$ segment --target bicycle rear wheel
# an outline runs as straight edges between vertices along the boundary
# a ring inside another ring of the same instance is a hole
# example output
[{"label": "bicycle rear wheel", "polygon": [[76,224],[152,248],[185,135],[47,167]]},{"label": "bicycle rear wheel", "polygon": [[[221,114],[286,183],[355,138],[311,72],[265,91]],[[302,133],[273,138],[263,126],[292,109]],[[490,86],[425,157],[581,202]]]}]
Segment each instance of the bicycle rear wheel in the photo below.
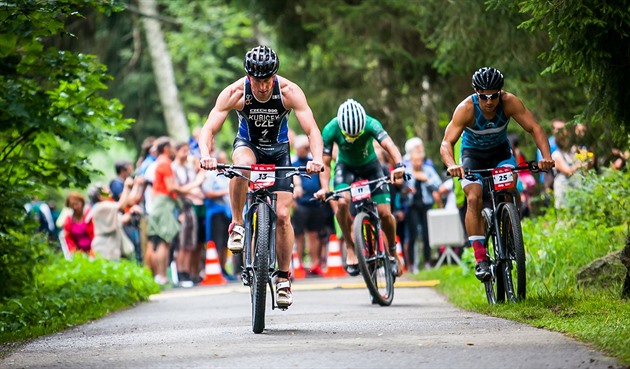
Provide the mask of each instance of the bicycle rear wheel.
[{"label": "bicycle rear wheel", "polygon": [[[525,299],[526,295],[526,264],[525,253],[519,214],[516,206],[512,203],[506,203],[502,208],[500,220],[501,239],[506,251],[507,260],[503,261],[499,273],[504,275],[505,292],[509,301],[514,302],[520,299]],[[516,285],[513,283],[516,279]]]},{"label": "bicycle rear wheel", "polygon": [[370,216],[366,213],[359,213],[355,218],[353,225],[353,235],[358,262],[363,278],[374,301],[382,306],[388,306],[392,304],[394,293],[394,285],[391,261],[381,241],[379,246],[379,238],[377,234],[377,229],[370,221]]},{"label": "bicycle rear wheel", "polygon": [[269,259],[270,223],[269,208],[264,205],[260,205],[257,209],[256,223],[253,256],[253,279],[250,287],[252,306],[252,328],[254,333],[260,333],[264,330],[265,326],[266,290],[269,279]]}]

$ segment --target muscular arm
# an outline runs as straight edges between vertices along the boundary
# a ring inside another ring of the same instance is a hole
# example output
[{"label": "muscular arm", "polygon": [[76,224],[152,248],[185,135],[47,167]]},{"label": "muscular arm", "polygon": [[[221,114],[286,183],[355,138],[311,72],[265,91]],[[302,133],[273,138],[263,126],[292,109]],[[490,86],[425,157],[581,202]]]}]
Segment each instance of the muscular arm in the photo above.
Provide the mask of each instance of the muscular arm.
[{"label": "muscular arm", "polygon": [[209,156],[212,147],[215,134],[219,131],[228,115],[230,111],[242,108],[243,104],[243,80],[240,79],[227,87],[221,92],[202,129],[199,140],[199,145],[200,153],[202,158]]},{"label": "muscular arm", "polygon": [[304,132],[308,137],[311,152],[313,156],[313,162],[323,163],[323,143],[321,134],[305,95],[298,85],[283,78],[283,83],[282,90],[285,101],[285,106],[294,110],[296,117]]},{"label": "muscular arm", "polygon": [[454,157],[454,147],[468,123],[473,117],[473,105],[467,102],[468,99],[460,103],[456,109],[451,120],[445,130],[445,134],[440,147],[440,153],[443,161],[447,168],[453,168],[453,171],[449,170],[449,173],[454,176],[463,177],[464,173],[463,168],[456,163]]},{"label": "muscular arm", "polygon": [[388,137],[383,140],[380,144],[386,151],[389,154],[392,159],[394,163],[401,163],[402,161],[402,156],[398,148],[390,137]]},{"label": "muscular arm", "polygon": [[504,101],[505,105],[506,113],[510,115],[519,125],[533,137],[537,146],[542,154],[542,159],[551,160],[551,156],[549,143],[545,133],[541,126],[538,123],[529,109],[526,108],[520,99],[513,95],[508,95]]},{"label": "muscular arm", "polygon": [[326,156],[323,156],[324,167],[324,171],[319,175],[321,190],[325,192],[329,192],[329,186],[331,173],[331,169],[330,165],[332,160],[332,157],[328,155],[324,155]]}]

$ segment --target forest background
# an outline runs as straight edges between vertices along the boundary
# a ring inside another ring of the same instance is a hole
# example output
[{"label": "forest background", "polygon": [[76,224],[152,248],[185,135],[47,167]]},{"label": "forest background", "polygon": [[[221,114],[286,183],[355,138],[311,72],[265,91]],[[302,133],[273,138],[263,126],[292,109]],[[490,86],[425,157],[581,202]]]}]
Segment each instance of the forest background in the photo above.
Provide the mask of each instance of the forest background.
[{"label": "forest background", "polygon": [[[506,79],[505,89],[520,96],[547,131],[553,118],[586,123],[589,128],[586,144],[604,156],[612,145],[622,148],[628,144],[627,128],[630,115],[624,105],[630,98],[628,90],[629,74],[628,2],[604,6],[596,1],[515,2],[500,0],[447,1],[352,1],[216,0],[184,1],[143,0],[122,2],[123,11],[105,14],[93,6],[76,10],[84,16],[70,16],[65,21],[67,33],[54,35],[49,44],[59,49],[95,55],[112,77],[103,96],[121,100],[123,116],[136,122],[120,133],[124,153],[114,152],[103,162],[97,161],[98,168],[111,176],[116,155],[136,155],[144,137],[167,134],[178,139],[187,139],[194,127],[202,125],[221,90],[243,75],[242,58],[247,49],[259,44],[268,44],[277,51],[281,60],[280,74],[298,83],[304,89],[320,128],[335,115],[338,105],[351,96],[364,104],[369,114],[380,119],[400,148],[411,135],[423,138],[430,156],[439,161],[438,149],[444,129],[456,105],[471,92],[470,77],[478,67],[493,66],[503,71]],[[217,141],[221,148],[229,150],[235,133],[236,115],[232,114]],[[534,159],[535,147],[532,140],[514,123],[509,129],[518,135],[527,158]],[[290,125],[299,132],[299,124],[292,118]],[[78,4],[91,2],[67,1]]]},{"label": "forest background", "polygon": [[[242,59],[246,51],[259,44],[268,44],[280,54],[280,74],[298,83],[304,90],[320,127],[336,114],[337,106],[349,96],[361,101],[370,115],[380,119],[399,147],[411,136],[423,137],[429,155],[439,162],[437,151],[445,127],[455,106],[471,92],[470,77],[478,67],[490,65],[502,70],[506,79],[505,89],[520,96],[547,130],[552,118],[561,117],[573,122],[588,124],[587,144],[600,155],[606,155],[611,147],[628,148],[630,86],[630,12],[628,0],[605,4],[595,0],[551,1],[470,0],[466,1],[349,0],[345,1],[221,0],[186,1],[182,0],[8,0],[0,3],[0,192],[4,205],[0,208],[0,276],[5,282],[0,289],[0,296],[10,296],[32,280],[32,265],[40,240],[31,236],[23,205],[34,198],[52,199],[70,188],[84,189],[97,178],[112,179],[115,159],[134,159],[141,142],[147,136],[169,135],[179,140],[187,139],[193,127],[201,126],[222,88],[243,75]],[[235,115],[231,115],[216,142],[221,148],[228,149],[235,135]],[[519,135],[527,157],[534,158],[534,144],[514,123],[510,129]],[[293,119],[289,124],[299,132]],[[106,160],[97,160],[99,152]]]}]

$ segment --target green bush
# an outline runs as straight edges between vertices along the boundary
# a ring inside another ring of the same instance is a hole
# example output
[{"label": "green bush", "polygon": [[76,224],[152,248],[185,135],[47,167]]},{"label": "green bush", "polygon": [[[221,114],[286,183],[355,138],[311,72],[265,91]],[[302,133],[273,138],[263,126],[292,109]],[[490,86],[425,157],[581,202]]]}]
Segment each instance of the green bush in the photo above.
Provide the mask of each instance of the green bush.
[{"label": "green bush", "polygon": [[155,284],[149,271],[133,262],[126,260],[115,262],[99,259],[91,260],[82,254],[76,254],[71,262],[55,255],[48,264],[37,268],[37,273],[32,285],[28,286],[19,296],[4,299],[0,304],[0,342],[51,333],[67,327],[100,317],[110,312],[147,299],[149,295],[159,292],[159,287]]},{"label": "green bush", "polygon": [[620,250],[624,246],[628,225],[627,215],[630,211],[628,196],[630,192],[630,173],[611,171],[603,174],[588,173],[572,188],[567,193],[567,208],[556,211],[550,208],[544,216],[523,220],[523,233],[527,256],[528,288],[535,293],[573,293],[576,288],[576,274],[579,269],[596,259],[612,252]]},{"label": "green bush", "polygon": [[0,281],[0,299],[6,297],[12,296],[21,292],[24,287],[33,283],[36,265],[41,263],[52,255],[49,247],[46,243],[43,235],[32,236],[32,232],[28,232],[29,226],[23,223],[19,228],[15,229],[8,228],[5,232],[0,232]]},{"label": "green bush", "polygon": [[620,225],[627,224],[630,211],[630,171],[621,171],[607,170],[601,174],[591,171],[580,177],[575,187],[570,188],[567,194],[567,207],[559,212],[558,220],[569,224],[585,222],[592,226],[614,227]]}]

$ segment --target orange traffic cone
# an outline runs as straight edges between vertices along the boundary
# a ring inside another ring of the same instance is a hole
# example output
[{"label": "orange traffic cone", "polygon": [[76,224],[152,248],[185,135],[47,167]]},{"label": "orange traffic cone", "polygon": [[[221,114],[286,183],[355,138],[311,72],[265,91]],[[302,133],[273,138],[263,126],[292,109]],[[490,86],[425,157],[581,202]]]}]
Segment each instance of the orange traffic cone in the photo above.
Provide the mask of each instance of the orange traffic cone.
[{"label": "orange traffic cone", "polygon": [[396,239],[396,249],[397,255],[402,262],[402,265],[399,267],[401,267],[403,272],[407,271],[406,270],[405,260],[403,254],[402,244],[401,244],[399,236],[396,236],[395,241]]},{"label": "orange traffic cone", "polygon": [[327,266],[325,277],[342,277],[347,275],[343,267],[342,260],[340,244],[335,234],[331,234],[328,245]]},{"label": "orange traffic cone", "polygon": [[208,241],[207,246],[206,252],[205,267],[205,276],[200,285],[220,285],[228,283],[223,277],[221,267],[218,258],[218,254],[215,245],[213,241]]},{"label": "orange traffic cone", "polygon": [[297,252],[297,245],[294,245],[292,256],[292,277],[295,279],[302,279],[306,277],[306,272],[304,269],[299,256]]}]

